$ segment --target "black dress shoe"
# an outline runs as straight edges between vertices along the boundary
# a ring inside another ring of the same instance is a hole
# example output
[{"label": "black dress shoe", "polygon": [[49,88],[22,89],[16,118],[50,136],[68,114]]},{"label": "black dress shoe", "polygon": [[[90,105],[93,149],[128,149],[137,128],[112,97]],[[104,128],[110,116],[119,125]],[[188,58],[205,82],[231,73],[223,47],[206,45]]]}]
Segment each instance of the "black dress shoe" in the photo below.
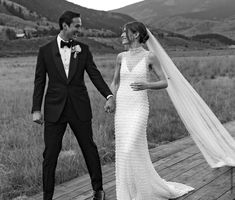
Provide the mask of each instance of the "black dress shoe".
[{"label": "black dress shoe", "polygon": [[105,192],[102,190],[98,191],[94,191],[93,194],[93,200],[105,200]]}]

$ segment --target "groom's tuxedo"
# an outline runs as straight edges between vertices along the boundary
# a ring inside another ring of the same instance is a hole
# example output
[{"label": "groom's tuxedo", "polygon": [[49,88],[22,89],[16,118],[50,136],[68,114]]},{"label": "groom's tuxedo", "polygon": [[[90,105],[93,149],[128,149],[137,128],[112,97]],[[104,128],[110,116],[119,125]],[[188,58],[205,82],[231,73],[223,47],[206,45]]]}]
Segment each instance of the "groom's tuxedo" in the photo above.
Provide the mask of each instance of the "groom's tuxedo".
[{"label": "groom's tuxedo", "polygon": [[[44,200],[51,200],[54,192],[55,171],[57,163],[58,156],[62,147],[62,140],[67,124],[69,124],[80,146],[86,162],[91,179],[93,190],[97,191],[102,190],[102,177],[99,157],[96,145],[93,140],[92,135],[93,136],[91,122],[92,115],[90,102],[88,94],[84,81],[84,72],[87,72],[91,80],[101,94],[105,97],[112,94],[93,61],[92,55],[87,45],[76,41],[73,45],[79,45],[81,50],[76,56],[70,51],[68,66],[63,61],[67,59],[60,52],[62,49],[56,39],[48,44],[40,48],[37,61],[35,76],[32,112],[40,111],[44,94],[45,84],[46,86],[46,75],[48,75],[48,85],[45,97],[44,110],[45,121],[44,132],[45,149],[43,153],[43,182]],[[66,72],[66,66],[68,69]]]},{"label": "groom's tuxedo", "polygon": [[79,119],[83,121],[90,120],[92,116],[90,102],[87,91],[84,81],[84,71],[86,71],[93,83],[103,96],[106,97],[111,94],[112,94],[108,87],[101,76],[95,64],[94,64],[92,56],[87,45],[78,42],[74,43],[80,45],[82,51],[77,54],[76,59],[73,52],[71,55],[68,78],[67,78],[62,61],[57,42],[57,40],[55,40],[50,43],[40,48],[37,63],[35,77],[35,87],[33,97],[33,106],[32,111],[40,111],[43,97],[46,80],[46,74],[48,74],[49,79],[47,91],[46,90],[44,109],[45,121],[52,122],[56,122],[59,118],[62,112],[68,97],[70,98],[73,105],[76,113]]}]

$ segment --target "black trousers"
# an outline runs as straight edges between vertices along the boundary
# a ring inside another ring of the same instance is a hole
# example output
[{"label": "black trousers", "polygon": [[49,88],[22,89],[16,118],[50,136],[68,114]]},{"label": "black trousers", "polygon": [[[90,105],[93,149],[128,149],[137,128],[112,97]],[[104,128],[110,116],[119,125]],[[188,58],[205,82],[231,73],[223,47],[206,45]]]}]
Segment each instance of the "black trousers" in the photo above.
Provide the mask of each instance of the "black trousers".
[{"label": "black trousers", "polygon": [[49,122],[45,122],[44,131],[44,136],[45,148],[43,154],[43,188],[44,200],[52,200],[53,195],[54,191],[55,179],[55,173],[58,157],[62,147],[62,140],[68,123],[69,124],[79,144],[83,154],[88,170],[91,180],[92,187],[94,191],[102,190],[102,176],[100,160],[98,153],[97,147],[93,140],[93,137],[91,120],[87,121],[80,121],[76,115],[70,100],[68,99],[62,114],[58,122],[54,123]]}]

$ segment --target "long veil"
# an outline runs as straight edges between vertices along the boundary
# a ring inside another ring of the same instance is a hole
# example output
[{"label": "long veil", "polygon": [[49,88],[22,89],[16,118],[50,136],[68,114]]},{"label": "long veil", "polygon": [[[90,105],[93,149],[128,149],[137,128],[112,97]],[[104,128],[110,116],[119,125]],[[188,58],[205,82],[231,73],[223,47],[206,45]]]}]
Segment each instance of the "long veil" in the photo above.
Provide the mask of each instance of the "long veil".
[{"label": "long veil", "polygon": [[161,65],[162,69],[167,77],[168,83],[167,91],[180,117],[191,136],[200,150],[204,156],[209,165],[214,168],[225,166],[235,166],[235,141],[203,100],[184,77],[177,68],[173,62],[157,40],[148,29],[149,38],[146,43],[149,50],[155,53],[159,60]]}]

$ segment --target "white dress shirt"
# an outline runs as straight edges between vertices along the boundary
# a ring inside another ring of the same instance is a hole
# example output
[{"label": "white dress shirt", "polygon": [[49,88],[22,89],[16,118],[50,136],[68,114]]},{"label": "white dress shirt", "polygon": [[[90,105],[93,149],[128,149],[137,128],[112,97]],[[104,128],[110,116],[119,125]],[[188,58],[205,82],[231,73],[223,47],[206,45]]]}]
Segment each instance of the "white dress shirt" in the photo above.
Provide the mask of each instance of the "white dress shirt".
[{"label": "white dress shirt", "polygon": [[[64,69],[67,77],[68,79],[69,69],[71,54],[71,48],[69,48],[66,46],[62,48],[61,47],[61,41],[62,39],[65,43],[66,42],[68,41],[64,41],[58,34],[57,39],[57,40],[59,51],[61,56],[62,62],[64,66]],[[108,95],[106,98],[107,100],[111,97],[113,97],[113,95]]]},{"label": "white dress shirt", "polygon": [[62,48],[61,47],[61,41],[62,39],[65,43],[66,42],[68,41],[64,41],[59,35],[57,37],[57,42],[59,50],[61,56],[62,62],[64,66],[64,69],[67,77],[68,79],[69,69],[70,62],[71,52],[71,48],[69,48],[66,46]]}]

